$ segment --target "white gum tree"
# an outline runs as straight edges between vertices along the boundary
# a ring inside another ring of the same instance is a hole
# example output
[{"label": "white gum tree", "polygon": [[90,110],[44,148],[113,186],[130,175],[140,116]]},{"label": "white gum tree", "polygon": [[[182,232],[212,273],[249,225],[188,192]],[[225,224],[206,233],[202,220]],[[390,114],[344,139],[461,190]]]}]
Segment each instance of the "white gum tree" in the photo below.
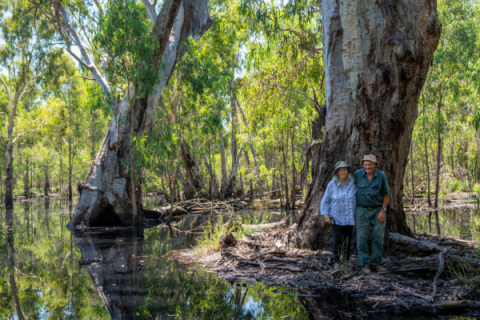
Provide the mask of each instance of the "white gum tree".
[{"label": "white gum tree", "polygon": [[[69,226],[86,226],[120,224],[129,225],[140,223],[144,220],[144,210],[141,204],[141,182],[135,180],[132,151],[132,136],[141,136],[149,130],[155,118],[155,112],[161,95],[174,70],[184,40],[190,35],[197,40],[204,34],[213,23],[213,18],[209,15],[207,0],[165,0],[159,13],[149,0],[142,0],[146,10],[145,19],[150,19],[153,24],[151,35],[158,43],[158,47],[152,55],[143,61],[130,61],[131,65],[141,66],[145,70],[156,70],[157,81],[152,81],[142,74],[138,74],[135,82],[125,82],[121,98],[118,90],[108,81],[114,74],[108,75],[107,71],[111,61],[118,57],[108,57],[104,53],[100,59],[98,52],[102,52],[102,48],[93,47],[82,22],[78,17],[80,11],[90,13],[85,3],[77,1],[29,1],[47,18],[63,40],[66,49],[76,61],[89,71],[102,90],[111,107],[113,115],[103,142],[98,153],[84,182],[79,184],[80,198]],[[100,18],[108,12],[95,1]],[[80,56],[75,53],[74,46],[79,50]],[[127,24],[124,28],[136,28]],[[126,57],[125,64],[129,61]]]}]

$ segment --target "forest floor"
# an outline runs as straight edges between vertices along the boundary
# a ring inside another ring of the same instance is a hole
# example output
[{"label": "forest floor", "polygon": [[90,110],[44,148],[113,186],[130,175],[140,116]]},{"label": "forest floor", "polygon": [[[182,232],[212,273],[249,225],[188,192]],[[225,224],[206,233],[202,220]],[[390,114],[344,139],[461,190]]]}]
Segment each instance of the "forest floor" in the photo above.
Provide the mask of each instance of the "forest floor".
[{"label": "forest floor", "polygon": [[229,282],[244,280],[248,282],[266,282],[282,285],[289,285],[299,289],[299,296],[314,297],[317,290],[339,290],[358,302],[366,304],[377,310],[386,309],[451,310],[480,309],[480,280],[479,276],[480,266],[477,262],[479,247],[476,243],[465,241],[451,237],[437,237],[425,234],[415,234],[416,241],[435,244],[429,255],[419,257],[400,252],[402,245],[398,243],[392,243],[390,247],[398,247],[393,251],[384,254],[383,266],[387,271],[379,273],[363,274],[360,269],[356,255],[352,256],[350,262],[338,271],[333,271],[333,257],[330,251],[320,250],[316,251],[291,248],[285,245],[277,235],[285,230],[278,229],[267,231],[260,231],[236,241],[236,245],[225,247],[221,251],[199,258],[192,249],[176,252],[175,258],[185,263],[201,263],[211,272],[216,273],[223,279]]}]

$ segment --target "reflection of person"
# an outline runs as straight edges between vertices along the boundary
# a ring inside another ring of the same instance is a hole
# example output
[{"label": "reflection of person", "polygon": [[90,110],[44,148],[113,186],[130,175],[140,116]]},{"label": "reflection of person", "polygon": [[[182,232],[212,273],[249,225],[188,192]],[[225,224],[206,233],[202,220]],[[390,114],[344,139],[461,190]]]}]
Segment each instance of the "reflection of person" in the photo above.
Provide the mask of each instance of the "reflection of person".
[{"label": "reflection of person", "polygon": [[334,271],[339,270],[340,253],[343,253],[344,261],[348,261],[350,253],[350,245],[355,221],[354,214],[356,206],[356,187],[352,175],[352,167],[347,165],[344,161],[336,162],[333,178],[328,185],[322,199],[320,212],[324,217],[327,223],[331,225],[333,236]]},{"label": "reflection of person", "polygon": [[[376,169],[378,162],[375,155],[365,155],[360,164],[364,169],[357,170],[354,175],[354,179],[357,187],[356,208],[355,214],[357,243],[358,259],[363,272],[370,273],[372,268],[375,271],[386,271],[380,265],[382,260],[386,213],[386,208],[388,204],[390,191],[388,187],[387,177],[383,172]],[[368,240],[371,226],[373,229],[373,237],[371,257],[369,259]]]}]

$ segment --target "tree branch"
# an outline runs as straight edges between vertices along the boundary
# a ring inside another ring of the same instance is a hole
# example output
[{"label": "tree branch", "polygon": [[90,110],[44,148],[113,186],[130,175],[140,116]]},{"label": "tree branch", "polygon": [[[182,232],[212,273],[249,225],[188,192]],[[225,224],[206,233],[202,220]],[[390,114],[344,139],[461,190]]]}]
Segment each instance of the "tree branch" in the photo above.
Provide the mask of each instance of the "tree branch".
[{"label": "tree branch", "polygon": [[100,15],[102,15],[103,17],[104,13],[103,10],[100,5],[98,1],[97,0],[93,0],[99,11]]},{"label": "tree branch", "polygon": [[[85,61],[84,66],[89,70],[90,70],[93,76],[104,92],[109,99],[112,95],[111,89],[105,78],[101,75],[99,71],[93,62],[85,47],[82,42],[67,13],[64,7],[59,3],[58,9],[62,17],[67,28],[71,34],[82,55],[82,56]],[[69,49],[69,53],[73,55],[77,60],[82,61]]]},{"label": "tree branch", "polygon": [[155,24],[157,19],[157,15],[155,7],[149,0],[142,0],[146,8],[146,9],[151,21]]},{"label": "tree branch", "polygon": [[153,28],[153,32],[159,42],[160,48],[156,56],[160,59],[162,57],[167,45],[168,40],[176,18],[180,8],[182,4],[182,0],[165,0],[162,8],[155,21],[155,25]]},{"label": "tree branch", "polygon": [[9,90],[7,85],[3,78],[3,77],[0,76],[0,80],[1,80],[3,85],[5,89],[7,94],[7,97],[10,101],[11,99],[11,95],[10,90]]},{"label": "tree branch", "polygon": [[320,108],[320,106],[317,101],[309,97],[309,96],[302,92],[298,91],[294,89],[288,88],[280,84],[276,84],[266,83],[269,85],[273,87],[281,88],[285,90],[293,92],[301,95],[313,102],[316,108]]}]

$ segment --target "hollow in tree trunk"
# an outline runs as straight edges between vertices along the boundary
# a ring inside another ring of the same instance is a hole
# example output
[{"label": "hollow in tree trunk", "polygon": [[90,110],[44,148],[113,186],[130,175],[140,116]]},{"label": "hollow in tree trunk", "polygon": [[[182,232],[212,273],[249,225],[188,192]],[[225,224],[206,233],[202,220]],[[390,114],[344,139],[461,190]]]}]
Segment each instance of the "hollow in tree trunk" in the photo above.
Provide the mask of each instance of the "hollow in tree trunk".
[{"label": "hollow in tree trunk", "polygon": [[291,240],[297,247],[322,247],[325,243],[328,232],[327,224],[319,214],[321,198],[334,170],[336,161],[344,160],[358,169],[363,156],[370,153],[376,155],[381,163],[379,167],[387,176],[391,193],[387,213],[387,232],[396,232],[407,235],[411,235],[403,208],[403,181],[413,126],[417,116],[418,99],[439,40],[441,31],[435,0],[408,0],[404,1],[382,0],[351,1],[341,0],[323,0],[322,5],[324,40],[324,55],[326,94],[326,117],[323,143],[312,169],[312,182],[307,195],[304,209],[297,219],[296,234]]}]

